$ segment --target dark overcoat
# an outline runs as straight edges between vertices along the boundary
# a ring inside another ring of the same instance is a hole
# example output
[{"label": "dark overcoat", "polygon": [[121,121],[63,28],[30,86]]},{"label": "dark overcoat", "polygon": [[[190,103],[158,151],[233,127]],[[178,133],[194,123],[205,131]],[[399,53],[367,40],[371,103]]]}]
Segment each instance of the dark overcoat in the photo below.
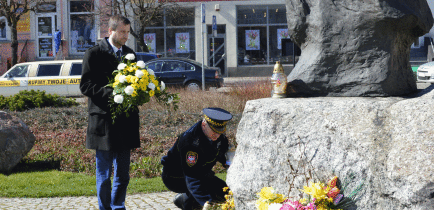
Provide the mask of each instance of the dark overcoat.
[{"label": "dark overcoat", "polygon": [[[109,87],[104,87],[109,83],[109,78],[113,78],[112,72],[117,69],[119,63],[116,58],[113,50],[106,37],[95,46],[86,51],[83,59],[82,72],[82,76],[80,84],[80,89],[83,94],[88,97],[88,106],[89,120],[86,141],[86,148],[91,149],[109,151],[113,151],[137,148],[140,147],[139,122],[139,117],[138,112],[129,113],[129,117],[121,116],[116,119],[114,125],[112,121],[109,104],[110,97],[113,93],[113,89]],[[124,45],[122,48],[122,54],[134,53],[132,49]]]}]

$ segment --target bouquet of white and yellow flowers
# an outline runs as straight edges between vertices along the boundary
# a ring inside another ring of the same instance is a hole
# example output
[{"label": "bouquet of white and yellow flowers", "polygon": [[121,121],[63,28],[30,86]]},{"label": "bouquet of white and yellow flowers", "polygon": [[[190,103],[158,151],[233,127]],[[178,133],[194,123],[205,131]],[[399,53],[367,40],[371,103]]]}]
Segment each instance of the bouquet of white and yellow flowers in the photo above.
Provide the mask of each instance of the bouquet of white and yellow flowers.
[{"label": "bouquet of white and yellow flowers", "polygon": [[134,54],[127,54],[117,68],[113,73],[114,78],[109,78],[109,83],[107,86],[113,88],[113,96],[110,100],[110,109],[113,121],[114,122],[117,116],[124,114],[128,117],[129,113],[135,110],[137,111],[139,106],[149,102],[150,98],[155,96],[159,102],[169,106],[171,105],[175,110],[177,109],[178,95],[176,94],[171,94],[165,91],[165,86],[164,82],[159,82],[155,76],[153,70],[145,68],[145,64],[143,61],[133,62],[135,58]]}]

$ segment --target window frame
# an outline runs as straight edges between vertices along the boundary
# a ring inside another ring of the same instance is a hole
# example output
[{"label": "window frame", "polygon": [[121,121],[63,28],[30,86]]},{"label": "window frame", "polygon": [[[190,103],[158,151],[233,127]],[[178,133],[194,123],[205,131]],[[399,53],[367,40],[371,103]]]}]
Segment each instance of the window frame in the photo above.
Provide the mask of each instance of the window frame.
[{"label": "window frame", "polygon": [[3,20],[4,20],[5,24],[5,37],[1,37],[0,35],[0,41],[1,41],[9,40],[9,32],[8,21],[6,17],[4,16],[0,16],[0,21]]}]

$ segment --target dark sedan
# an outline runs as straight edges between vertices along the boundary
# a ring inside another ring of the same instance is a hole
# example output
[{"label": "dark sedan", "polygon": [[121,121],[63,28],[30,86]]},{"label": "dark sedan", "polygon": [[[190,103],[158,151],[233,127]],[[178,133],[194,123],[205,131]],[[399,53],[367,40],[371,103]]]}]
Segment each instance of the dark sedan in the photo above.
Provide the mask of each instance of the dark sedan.
[{"label": "dark sedan", "polygon": [[[202,87],[202,64],[193,60],[185,58],[158,58],[146,62],[146,67],[154,71],[155,75],[168,86],[172,86],[176,85],[184,87],[190,90],[200,90]],[[223,79],[221,76],[220,68],[216,67],[210,67],[205,65],[205,84],[206,88],[213,87],[220,88],[223,84]]]}]

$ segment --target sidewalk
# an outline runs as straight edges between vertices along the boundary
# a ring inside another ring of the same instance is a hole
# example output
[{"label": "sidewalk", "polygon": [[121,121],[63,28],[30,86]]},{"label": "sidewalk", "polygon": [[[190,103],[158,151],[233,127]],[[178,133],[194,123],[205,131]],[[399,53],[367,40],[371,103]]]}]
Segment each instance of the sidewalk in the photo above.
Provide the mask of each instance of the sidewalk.
[{"label": "sidewalk", "polygon": [[[62,210],[66,209],[85,210],[97,210],[98,208],[97,196],[89,197],[80,196],[82,197],[65,197],[43,198],[0,198],[0,210],[15,210],[19,209],[22,210]],[[179,209],[172,202],[173,199],[176,193],[170,192],[163,192],[161,193],[137,194],[131,195],[127,195],[126,200],[126,209],[131,210],[175,210]]]}]

